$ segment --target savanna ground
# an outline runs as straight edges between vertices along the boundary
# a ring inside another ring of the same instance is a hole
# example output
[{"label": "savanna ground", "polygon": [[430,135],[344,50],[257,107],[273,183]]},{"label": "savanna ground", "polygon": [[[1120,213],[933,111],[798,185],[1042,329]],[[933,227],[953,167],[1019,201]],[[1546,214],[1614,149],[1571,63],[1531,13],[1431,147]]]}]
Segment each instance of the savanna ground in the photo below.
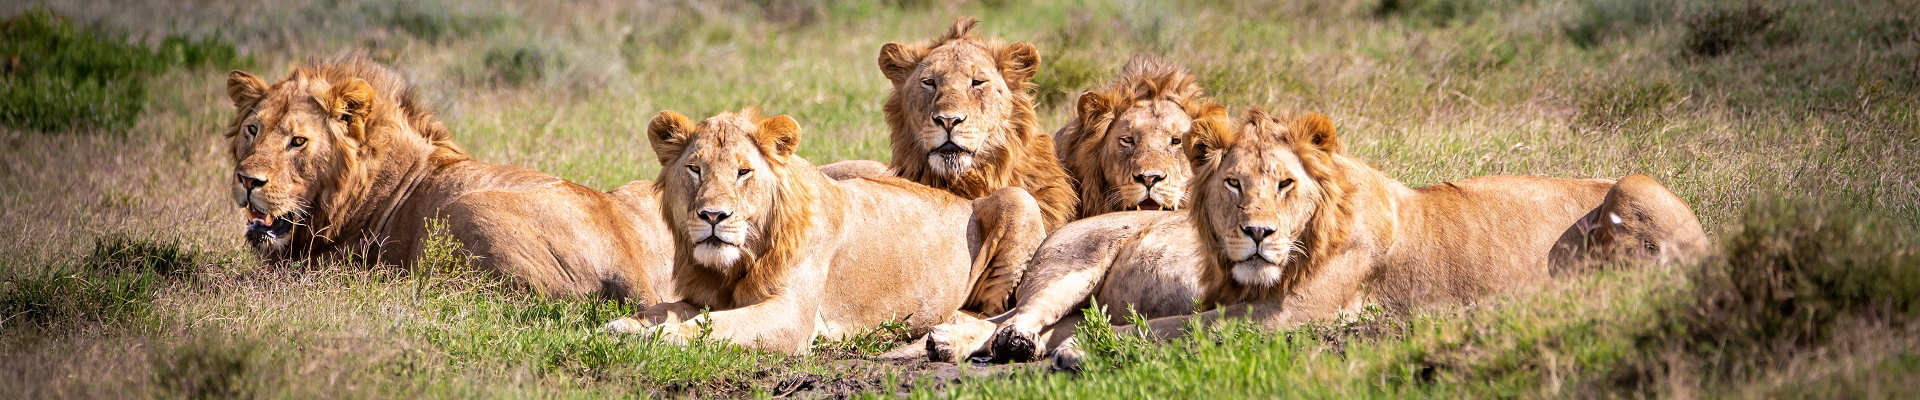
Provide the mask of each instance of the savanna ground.
[{"label": "savanna ground", "polygon": [[[1920,101],[1920,1],[1374,0],[1332,6],[1313,1],[1027,2],[573,1],[550,4],[359,1],[174,2],[132,0],[0,4],[0,75],[0,397],[523,397],[845,395],[998,396],[1581,396],[1656,395],[1913,397],[1920,365]],[[619,301],[541,299],[497,284],[437,250],[412,270],[352,263],[264,266],[243,250],[241,213],[224,199],[231,166],[216,139],[233,112],[223,91],[225,71],[240,68],[275,79],[298,61],[361,50],[408,73],[454,129],[456,140],[483,160],[528,166],[600,189],[654,176],[657,166],[639,133],[652,113],[671,108],[698,117],[747,105],[796,116],[807,132],[800,152],[815,162],[888,156],[880,107],[888,86],[872,61],[881,43],[929,39],[961,15],[979,16],[988,36],[1034,42],[1044,54],[1036,92],[1047,129],[1063,124],[1076,91],[1105,82],[1132,53],[1158,54],[1187,65],[1236,114],[1246,106],[1320,111],[1332,116],[1352,152],[1413,185],[1500,173],[1592,177],[1654,175],[1691,203],[1721,248],[1701,263],[1671,267],[1617,267],[1557,280],[1544,288],[1471,305],[1401,316],[1376,313],[1274,333],[1229,324],[1189,339],[1153,344],[1094,326],[1083,335],[1093,356],[1082,374],[1048,373],[1044,368],[880,363],[860,360],[901,340],[888,328],[792,357],[706,344],[680,348],[600,334],[599,325],[634,308]]]}]

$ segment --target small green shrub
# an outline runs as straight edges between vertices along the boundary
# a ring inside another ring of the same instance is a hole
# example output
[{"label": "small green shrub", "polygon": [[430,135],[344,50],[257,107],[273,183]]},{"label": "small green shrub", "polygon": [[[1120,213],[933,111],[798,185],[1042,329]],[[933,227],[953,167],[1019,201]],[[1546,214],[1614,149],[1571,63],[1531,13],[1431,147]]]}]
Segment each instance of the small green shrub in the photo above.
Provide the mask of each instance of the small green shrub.
[{"label": "small green shrub", "polygon": [[1653,0],[1604,0],[1589,3],[1561,27],[1562,32],[1569,41],[1582,48],[1594,47],[1610,39],[1626,35],[1664,21],[1666,17],[1677,10],[1672,2]]},{"label": "small green shrub", "polygon": [[394,2],[392,3],[369,3],[365,5],[365,12],[376,16],[388,25],[396,28],[412,36],[429,42],[440,43],[493,32],[506,25],[507,21],[503,17],[487,15],[474,15],[458,12],[454,8],[432,2]]},{"label": "small green shrub", "polygon": [[1103,68],[1098,63],[1076,53],[1069,52],[1043,62],[1042,71],[1034,77],[1034,96],[1038,106],[1050,108],[1065,104],[1071,104],[1077,100],[1077,95],[1083,91],[1093,89],[1101,77]]},{"label": "small green shrub", "polygon": [[121,35],[77,27],[73,23],[42,8],[34,8],[0,23],[0,57],[4,57],[4,66],[0,66],[0,125],[47,132],[93,129],[122,133],[131,126],[146,106],[147,93],[145,79],[170,68],[210,65],[230,66],[242,62],[238,52],[232,45],[213,38],[191,39],[181,36],[167,36],[153,49]]},{"label": "small green shrub", "polygon": [[493,47],[484,54],[483,63],[496,84],[515,86],[537,81],[545,77],[551,69],[558,69],[564,62],[558,55],[531,45]]},{"label": "small green shrub", "polygon": [[1781,13],[1778,9],[1758,4],[1750,4],[1745,6],[1712,8],[1687,18],[1685,24],[1689,29],[1685,44],[1686,55],[1705,57],[1716,57],[1757,41],[1780,19]]},{"label": "small green shrub", "polygon": [[1699,376],[1709,383],[1755,377],[1762,370],[1788,364],[1790,359],[1826,345],[1835,336],[1834,327],[1862,319],[1901,328],[1920,315],[1920,249],[1913,232],[1861,212],[1802,200],[1778,200],[1757,204],[1744,216],[1740,230],[1724,239],[1722,252],[1703,264],[1693,278],[1696,293],[1692,302],[1677,302],[1661,312],[1669,323],[1639,338],[1645,355],[1622,371],[1618,381],[1645,386],[1666,386],[1655,380],[1674,375]]}]

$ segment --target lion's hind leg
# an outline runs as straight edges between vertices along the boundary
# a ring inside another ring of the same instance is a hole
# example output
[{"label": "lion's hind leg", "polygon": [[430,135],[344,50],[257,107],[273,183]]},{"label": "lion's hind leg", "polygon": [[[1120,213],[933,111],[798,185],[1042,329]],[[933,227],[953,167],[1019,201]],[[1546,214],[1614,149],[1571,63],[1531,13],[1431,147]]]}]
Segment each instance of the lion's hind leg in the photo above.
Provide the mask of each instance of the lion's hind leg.
[{"label": "lion's hind leg", "polygon": [[1708,246],[1708,240],[1700,223],[1688,204],[1652,178],[1642,175],[1630,175],[1619,180],[1599,206],[1581,218],[1558,239],[1549,256],[1555,274],[1623,261],[1637,260],[1664,263],[1685,261],[1696,256]]}]

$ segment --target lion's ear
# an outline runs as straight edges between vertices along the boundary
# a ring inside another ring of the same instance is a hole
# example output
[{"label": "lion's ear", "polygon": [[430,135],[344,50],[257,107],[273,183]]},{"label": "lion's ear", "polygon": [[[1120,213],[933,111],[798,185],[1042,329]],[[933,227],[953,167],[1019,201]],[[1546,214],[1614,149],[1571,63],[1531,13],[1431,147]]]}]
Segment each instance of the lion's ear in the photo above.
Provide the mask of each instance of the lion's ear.
[{"label": "lion's ear", "polygon": [[685,116],[670,110],[663,110],[655,117],[651,121],[648,127],[648,137],[658,160],[663,167],[677,160],[684,149],[692,130],[692,123]]},{"label": "lion's ear", "polygon": [[764,120],[759,123],[758,131],[754,138],[764,147],[771,148],[778,157],[789,157],[796,151],[800,140],[801,130],[796,120],[789,116],[782,114]]},{"label": "lion's ear", "polygon": [[1335,133],[1335,129],[1329,118],[1323,114],[1310,112],[1296,119],[1290,130],[1290,140],[1303,144],[1307,144],[1329,153],[1339,153],[1343,150],[1341,141]]},{"label": "lion's ear", "polygon": [[1039,53],[1033,44],[1023,42],[1016,42],[1001,49],[998,56],[998,67],[1002,75],[1012,88],[1021,88],[1037,74],[1041,61]]},{"label": "lion's ear", "polygon": [[898,86],[911,76],[923,56],[924,51],[897,43],[886,43],[880,50],[878,58],[878,65],[881,71],[894,85]]},{"label": "lion's ear", "polygon": [[1114,104],[1113,100],[1098,92],[1090,91],[1079,96],[1076,107],[1076,117],[1080,123],[1082,128],[1087,130],[1087,132],[1104,131],[1103,127],[1115,117],[1112,113]]},{"label": "lion's ear", "polygon": [[1184,141],[1183,153],[1187,156],[1196,174],[1219,158],[1220,153],[1230,146],[1238,139],[1237,134],[1223,107],[1215,105],[1218,110],[1210,110],[1206,117],[1195,119]]},{"label": "lion's ear", "polygon": [[228,73],[227,91],[231,100],[236,108],[244,107],[257,101],[265,96],[268,89],[264,82],[255,76],[246,72],[238,70],[234,70]]},{"label": "lion's ear", "polygon": [[369,84],[363,79],[355,78],[345,84],[334,87],[330,90],[328,103],[335,116],[346,122],[362,121],[369,116],[374,105],[374,93]]}]

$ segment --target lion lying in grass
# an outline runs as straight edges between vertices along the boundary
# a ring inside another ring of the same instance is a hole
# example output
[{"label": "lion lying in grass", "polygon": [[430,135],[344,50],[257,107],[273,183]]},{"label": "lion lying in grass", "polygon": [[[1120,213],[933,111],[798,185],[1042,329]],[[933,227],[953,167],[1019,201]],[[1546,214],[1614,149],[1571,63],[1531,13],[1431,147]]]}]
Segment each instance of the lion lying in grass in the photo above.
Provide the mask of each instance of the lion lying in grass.
[{"label": "lion lying in grass", "polygon": [[1061,362],[1071,365],[1077,356],[1069,340],[1088,297],[1121,310],[1131,307],[1151,319],[1146,326],[1129,327],[1163,337],[1183,334],[1189,321],[1245,317],[1275,330],[1352,311],[1371,303],[1397,312],[1427,304],[1468,302],[1510,289],[1538,284],[1570,262],[1611,262],[1641,256],[1673,261],[1693,256],[1706,245],[1706,236],[1687,205],[1652,179],[1634,174],[1617,181],[1494,175],[1411,189],[1344,153],[1330,121],[1321,115],[1273,116],[1254,109],[1235,130],[1199,124],[1189,137],[1187,154],[1196,174],[1189,188],[1194,198],[1189,211],[1116,213],[1077,221],[1058,230],[1041,246],[1016,294],[1015,310],[986,320],[972,320],[935,327],[927,343],[935,360],[948,360],[970,354],[1025,361],[1057,350]]},{"label": "lion lying in grass", "polygon": [[962,310],[989,313],[1002,312],[1031,255],[1046,233],[1043,215],[1036,201],[1020,188],[1004,188],[974,201],[899,178],[873,177],[833,180],[794,154],[802,132],[794,120],[784,115],[762,118],[750,111],[720,114],[696,124],[672,111],[663,111],[650,123],[648,135],[663,167],[658,181],[661,211],[671,228],[675,251],[674,284],[685,300],[648,308],[637,318],[623,318],[607,324],[614,333],[651,333],[678,342],[704,335],[737,344],[791,353],[806,353],[814,337],[839,338],[871,330],[886,322],[903,319],[916,335],[936,324],[976,319]]},{"label": "lion lying in grass", "polygon": [[249,216],[245,237],[262,259],[269,262],[339,256],[403,265],[410,264],[421,250],[427,218],[445,217],[453,236],[479,264],[527,284],[540,293],[563,296],[597,295],[637,298],[649,304],[673,297],[654,289],[666,288],[670,244],[649,184],[640,181],[603,193],[531,169],[478,162],[453,143],[447,127],[413,97],[412,89],[398,74],[363,57],[350,56],[318,64],[295,67],[288,78],[270,86],[251,74],[235,70],[229,74],[227,92],[239,112],[223,134],[235,164],[232,197]]}]

